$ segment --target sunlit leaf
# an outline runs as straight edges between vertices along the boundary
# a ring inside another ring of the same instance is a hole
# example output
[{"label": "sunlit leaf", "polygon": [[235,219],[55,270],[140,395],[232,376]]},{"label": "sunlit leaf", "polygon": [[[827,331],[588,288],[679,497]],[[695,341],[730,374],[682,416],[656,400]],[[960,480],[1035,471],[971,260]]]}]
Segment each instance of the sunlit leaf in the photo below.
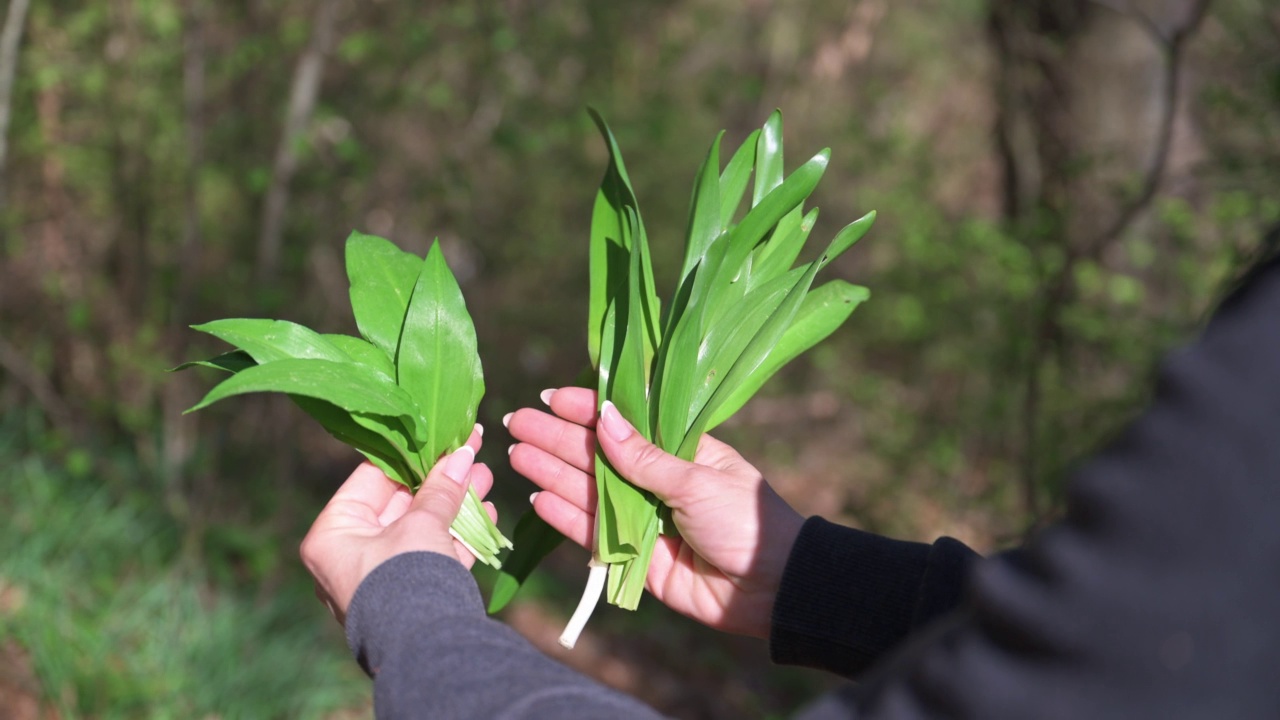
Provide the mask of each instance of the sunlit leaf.
[{"label": "sunlit leaf", "polygon": [[404,319],[403,329],[396,358],[397,384],[412,398],[428,430],[422,454],[434,464],[434,459],[461,446],[472,432],[480,399],[483,392],[483,377],[475,332],[460,289],[448,268],[438,243],[433,244],[420,270]]},{"label": "sunlit leaf", "polygon": [[345,259],[350,288],[349,295],[357,326],[361,334],[391,358],[395,357],[407,308],[421,269],[422,259],[415,255],[401,250],[394,244],[382,238],[353,231],[345,245]]},{"label": "sunlit leaf", "polygon": [[322,359],[338,362],[351,361],[348,356],[319,334],[299,324],[282,320],[237,318],[218,320],[191,327],[196,330],[210,334],[246,352],[259,364],[290,358],[303,358]]}]

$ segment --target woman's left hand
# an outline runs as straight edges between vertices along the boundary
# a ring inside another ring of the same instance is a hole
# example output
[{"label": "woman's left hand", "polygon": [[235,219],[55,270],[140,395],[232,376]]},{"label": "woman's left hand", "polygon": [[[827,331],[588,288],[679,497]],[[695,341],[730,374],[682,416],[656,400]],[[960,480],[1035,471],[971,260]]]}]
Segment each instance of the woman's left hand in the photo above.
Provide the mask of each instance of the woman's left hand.
[{"label": "woman's left hand", "polygon": [[[478,425],[465,446],[437,462],[415,495],[370,463],[361,464],[347,479],[319,515],[300,546],[300,556],[315,580],[317,596],[325,603],[340,623],[344,623],[346,611],[361,581],[381,563],[405,552],[432,551],[454,558],[470,569],[475,559],[448,531],[463,502],[469,483],[482,498],[492,486],[493,476],[485,464],[473,462],[482,442]],[[497,517],[491,504],[484,503],[491,517]]]}]

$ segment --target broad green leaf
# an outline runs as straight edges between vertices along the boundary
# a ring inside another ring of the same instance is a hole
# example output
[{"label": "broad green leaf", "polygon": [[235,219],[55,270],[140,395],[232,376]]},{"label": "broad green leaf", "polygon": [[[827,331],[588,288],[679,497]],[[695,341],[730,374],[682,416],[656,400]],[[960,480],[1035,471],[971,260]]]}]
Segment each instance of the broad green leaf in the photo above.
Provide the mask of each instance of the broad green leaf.
[{"label": "broad green leaf", "polygon": [[747,138],[731,158],[720,177],[720,203],[721,215],[720,222],[722,230],[729,229],[749,182],[756,159],[757,145],[760,130],[754,130]]},{"label": "broad green leaf", "polygon": [[487,610],[490,615],[499,612],[512,600],[537,565],[563,542],[564,537],[531,509],[522,515],[513,532],[514,549],[506,559],[493,587]]},{"label": "broad green leaf", "polygon": [[249,354],[242,350],[235,350],[217,356],[208,360],[194,361],[187,362],[170,369],[169,372],[174,372],[198,366],[222,370],[233,374],[247,368],[257,364]]},{"label": "broad green leaf", "polygon": [[338,362],[351,361],[348,356],[319,334],[299,324],[282,320],[239,318],[218,320],[191,327],[196,330],[210,334],[245,351],[260,365],[287,358],[308,358],[328,360]]},{"label": "broad green leaf", "polygon": [[844,323],[857,306],[869,298],[870,292],[864,287],[853,285],[842,280],[833,280],[808,293],[789,327],[761,365],[729,395],[710,420],[704,432],[708,432],[729,418],[751,399],[778,370],[826,338]]},{"label": "broad green leaf", "polygon": [[752,205],[756,207],[774,189],[783,182],[784,173],[783,156],[782,120],[780,110],[775,110],[760,130],[757,139],[755,180]]},{"label": "broad green leaf", "polygon": [[401,418],[416,435],[421,424],[418,411],[411,396],[390,380],[364,371],[357,365],[312,358],[296,359],[291,358],[247,368],[228,378],[212,389],[202,401],[185,412],[198,410],[231,396],[256,392],[281,392],[324,400],[350,412],[362,412]]},{"label": "broad green leaf", "polygon": [[306,413],[321,424],[331,435],[362,453],[392,479],[414,490],[421,481],[421,473],[411,466],[411,462],[390,440],[376,432],[364,427],[353,418],[353,414],[329,402],[311,397],[291,394],[290,398]]},{"label": "broad green leaf", "polygon": [[356,363],[370,368],[390,378],[395,379],[395,368],[393,358],[384,353],[381,349],[372,343],[362,338],[339,334],[324,334],[322,337],[343,352]]},{"label": "broad green leaf", "polygon": [[483,392],[483,377],[475,332],[460,289],[436,241],[423,263],[404,318],[403,329],[395,359],[398,385],[412,398],[428,430],[420,453],[433,464],[436,458],[461,446],[472,432],[480,397]]},{"label": "broad green leaf", "polygon": [[415,255],[401,250],[391,242],[382,238],[353,231],[345,245],[345,263],[350,285],[349,295],[355,320],[361,334],[391,358],[395,357],[405,316],[413,290],[420,274],[422,259]]}]

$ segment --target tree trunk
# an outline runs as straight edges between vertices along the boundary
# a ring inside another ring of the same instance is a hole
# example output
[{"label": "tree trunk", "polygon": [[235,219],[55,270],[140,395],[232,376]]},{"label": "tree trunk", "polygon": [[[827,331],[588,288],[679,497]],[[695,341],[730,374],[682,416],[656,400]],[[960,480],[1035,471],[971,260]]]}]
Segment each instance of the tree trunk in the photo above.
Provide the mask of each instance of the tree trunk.
[{"label": "tree trunk", "polygon": [[5,24],[0,36],[0,212],[5,206],[3,171],[7,157],[7,143],[11,114],[12,93],[22,35],[24,31],[27,12],[30,4],[29,0],[10,0]]},{"label": "tree trunk", "polygon": [[1208,0],[991,0],[988,7],[988,34],[996,59],[997,114],[995,140],[1003,171],[1005,220],[1010,232],[1023,239],[1040,268],[1040,293],[1022,351],[1023,399],[1019,422],[1024,434],[1021,471],[1024,508],[1034,522],[1042,518],[1045,467],[1039,439],[1048,432],[1042,375],[1055,359],[1065,356],[1062,316],[1075,299],[1075,271],[1083,260],[1098,262],[1146,214],[1166,175],[1174,145],[1175,120],[1186,111],[1180,100],[1183,46],[1203,19]]},{"label": "tree trunk", "polygon": [[286,212],[289,199],[289,184],[296,171],[299,159],[299,148],[304,140],[318,94],[323,72],[323,64],[333,45],[337,13],[337,0],[319,0],[310,40],[298,62],[293,77],[284,125],[274,162],[272,175],[265,202],[258,250],[257,269],[258,281],[266,283],[274,281],[278,272]]}]

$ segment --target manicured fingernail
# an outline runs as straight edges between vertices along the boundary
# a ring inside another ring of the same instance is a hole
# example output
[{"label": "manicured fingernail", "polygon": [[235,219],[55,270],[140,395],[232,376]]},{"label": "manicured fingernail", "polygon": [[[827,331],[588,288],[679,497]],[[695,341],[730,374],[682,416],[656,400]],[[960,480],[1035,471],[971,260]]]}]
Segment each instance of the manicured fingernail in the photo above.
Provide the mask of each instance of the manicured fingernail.
[{"label": "manicured fingernail", "polygon": [[464,445],[449,456],[443,469],[444,474],[459,484],[464,484],[475,459],[475,452],[468,446]]},{"label": "manicured fingernail", "polygon": [[534,492],[529,496],[529,500],[530,504],[533,504],[535,500],[539,493],[538,492]]},{"label": "manicured fingernail", "polygon": [[517,444],[513,444],[508,446],[507,451],[509,456],[512,454]]},{"label": "manicured fingernail", "polygon": [[479,436],[483,437],[484,433],[484,429],[482,425],[477,422],[474,426],[474,430]]},{"label": "manicured fingernail", "polygon": [[503,422],[504,427],[509,427],[509,422],[515,412],[511,412],[506,414],[502,419],[502,424]]},{"label": "manicured fingernail", "polygon": [[552,396],[556,393],[556,389],[546,389],[541,392],[539,397],[544,404],[550,406]]},{"label": "manicured fingernail", "polygon": [[621,442],[626,440],[633,433],[633,428],[620,413],[612,402],[606,400],[601,409],[600,420],[607,434],[616,441]]}]

